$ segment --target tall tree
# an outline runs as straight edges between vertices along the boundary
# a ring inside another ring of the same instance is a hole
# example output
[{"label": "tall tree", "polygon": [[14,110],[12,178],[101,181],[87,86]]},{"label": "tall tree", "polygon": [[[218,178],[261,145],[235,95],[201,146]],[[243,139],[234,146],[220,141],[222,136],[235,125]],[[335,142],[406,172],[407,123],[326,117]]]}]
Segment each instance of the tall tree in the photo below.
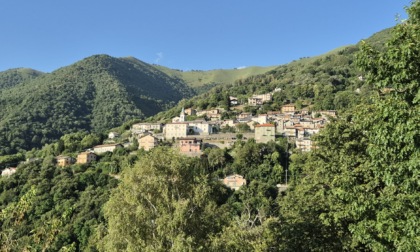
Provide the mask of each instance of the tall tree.
[{"label": "tall tree", "polygon": [[[290,225],[298,224],[290,220],[305,220],[304,216],[312,216],[311,232],[317,232],[326,236],[333,234],[341,247],[348,250],[401,251],[416,251],[420,246],[420,218],[418,214],[420,207],[420,129],[420,39],[420,2],[414,1],[408,11],[409,19],[396,26],[392,32],[392,37],[383,51],[377,51],[365,43],[358,58],[358,62],[364,72],[366,82],[379,92],[373,99],[373,104],[360,106],[353,114],[327,126],[326,130],[317,137],[318,149],[313,153],[304,169],[305,178],[297,182],[283,203],[283,215],[292,217],[288,220]],[[320,244],[316,244],[309,250],[319,249]]]},{"label": "tall tree", "polygon": [[199,251],[205,249],[211,235],[220,231],[225,220],[223,208],[219,208],[216,202],[217,198],[214,190],[220,186],[219,182],[209,178],[202,167],[199,159],[194,159],[182,156],[169,149],[155,149],[147,155],[133,168],[125,173],[119,186],[112,194],[110,200],[105,207],[105,215],[108,220],[109,226],[108,235],[103,239],[105,251]]}]

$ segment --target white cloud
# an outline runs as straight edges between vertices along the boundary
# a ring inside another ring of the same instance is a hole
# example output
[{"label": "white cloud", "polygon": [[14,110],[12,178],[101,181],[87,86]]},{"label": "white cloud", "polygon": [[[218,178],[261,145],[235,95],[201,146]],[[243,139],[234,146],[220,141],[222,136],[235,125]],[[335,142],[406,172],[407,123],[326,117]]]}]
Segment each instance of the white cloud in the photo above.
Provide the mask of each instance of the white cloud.
[{"label": "white cloud", "polygon": [[237,69],[244,69],[248,67],[246,66],[241,66],[239,67],[235,68]]}]

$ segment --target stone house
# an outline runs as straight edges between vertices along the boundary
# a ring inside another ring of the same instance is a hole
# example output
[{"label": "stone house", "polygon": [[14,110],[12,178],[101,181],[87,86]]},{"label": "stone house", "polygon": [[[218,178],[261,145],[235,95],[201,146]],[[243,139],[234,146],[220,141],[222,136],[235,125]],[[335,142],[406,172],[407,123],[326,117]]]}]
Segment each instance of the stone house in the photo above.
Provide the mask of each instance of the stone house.
[{"label": "stone house", "polygon": [[293,104],[286,104],[288,105],[283,105],[281,109],[281,110],[283,114],[288,113],[294,113],[296,110],[296,106]]},{"label": "stone house", "polygon": [[63,167],[69,165],[74,164],[74,158],[67,156],[63,156],[61,155],[56,157],[57,165],[61,167]]},{"label": "stone house", "polygon": [[99,154],[107,152],[112,152],[117,148],[122,148],[124,147],[120,144],[105,144],[103,145],[98,145],[93,147],[94,153]]},{"label": "stone house", "polygon": [[270,141],[274,141],[275,139],[275,132],[276,132],[274,124],[261,124],[255,126],[255,139],[257,143],[266,143]]},{"label": "stone house", "polygon": [[138,123],[132,125],[131,130],[134,133],[139,133],[147,131],[153,131],[155,130],[162,131],[163,127],[164,126],[160,123]]},{"label": "stone house", "polygon": [[139,147],[138,147],[139,149],[143,148],[144,150],[148,151],[152,149],[157,146],[158,146],[159,143],[158,138],[157,138],[153,136],[148,134],[143,136],[138,139]]},{"label": "stone house", "polygon": [[96,154],[95,154],[91,152],[83,152],[78,154],[76,163],[79,164],[86,164],[90,163],[94,161],[96,161],[97,157]]},{"label": "stone house", "polygon": [[164,135],[166,140],[170,140],[174,138],[174,139],[186,137],[188,133],[188,123],[186,122],[179,122],[177,123],[169,123],[165,125],[164,130]]}]

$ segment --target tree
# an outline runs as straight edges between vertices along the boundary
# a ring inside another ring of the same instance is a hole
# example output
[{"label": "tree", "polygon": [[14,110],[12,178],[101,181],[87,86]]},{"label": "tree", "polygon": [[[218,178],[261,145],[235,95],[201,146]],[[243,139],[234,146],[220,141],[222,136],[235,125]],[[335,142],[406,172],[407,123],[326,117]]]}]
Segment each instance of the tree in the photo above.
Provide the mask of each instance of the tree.
[{"label": "tree", "polygon": [[220,186],[218,181],[214,181],[208,177],[200,165],[200,160],[182,156],[169,149],[157,148],[144,156],[133,169],[128,169],[123,173],[121,182],[117,189],[111,194],[110,200],[105,207],[105,215],[109,223],[108,235],[103,239],[106,251],[161,251],[176,250],[180,251],[197,250],[203,250],[208,242],[209,236],[220,231],[225,220],[223,208],[217,207],[214,191]]},{"label": "tree", "polygon": [[[420,186],[418,182],[420,174],[420,89],[420,25],[420,1],[414,1],[408,11],[409,19],[395,27],[392,32],[392,37],[383,51],[378,51],[366,44],[362,44],[362,49],[357,61],[365,73],[366,83],[377,90],[377,95],[372,98],[373,104],[364,104],[355,109],[353,113],[330,124],[316,139],[318,149],[308,158],[308,162],[303,168],[304,179],[296,182],[283,202],[283,214],[291,226],[307,223],[305,228],[312,233],[303,237],[309,239],[313,233],[321,234],[319,242],[304,250],[334,250],[340,247],[345,250],[404,251],[416,251],[420,245],[420,218],[418,214],[420,207]],[[335,248],[324,248],[321,243],[328,244],[324,239],[334,237]]]}]

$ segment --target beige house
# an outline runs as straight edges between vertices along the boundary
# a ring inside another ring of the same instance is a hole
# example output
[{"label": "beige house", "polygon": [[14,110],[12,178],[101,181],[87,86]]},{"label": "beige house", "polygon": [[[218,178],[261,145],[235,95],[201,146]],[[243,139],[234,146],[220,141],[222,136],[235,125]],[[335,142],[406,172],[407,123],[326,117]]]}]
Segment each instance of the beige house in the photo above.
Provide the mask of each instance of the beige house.
[{"label": "beige house", "polygon": [[175,139],[185,137],[187,136],[188,128],[188,123],[184,122],[180,122],[178,123],[169,123],[165,125],[164,130],[165,139],[169,140],[175,138]]},{"label": "beige house", "polygon": [[312,142],[309,138],[302,138],[300,139],[296,139],[296,147],[304,152],[306,152],[311,151],[313,147]]},{"label": "beige house", "polygon": [[230,188],[234,190],[238,190],[241,186],[246,185],[246,181],[243,177],[243,176],[237,174],[233,174],[233,175],[228,176],[223,179],[222,182],[225,185]]},{"label": "beige house", "polygon": [[81,152],[83,153],[79,153],[77,157],[77,164],[86,164],[90,163],[94,161],[96,161],[97,157],[96,154],[95,154],[91,152]]},{"label": "beige house", "polygon": [[62,167],[73,164],[74,162],[74,158],[67,156],[63,156],[61,155],[56,157],[57,165],[61,167]]},{"label": "beige house", "polygon": [[255,139],[257,143],[266,143],[270,141],[274,141],[275,139],[275,125],[271,124],[262,124],[260,125],[256,125],[255,128]]},{"label": "beige house", "polygon": [[139,147],[138,147],[139,149],[143,148],[144,150],[148,151],[152,149],[157,146],[158,146],[159,142],[157,138],[151,135],[146,135],[144,136],[143,136],[138,139]]},{"label": "beige house", "polygon": [[160,123],[137,123],[132,125],[131,130],[133,132],[139,132],[150,131],[157,130],[162,131],[163,125]]},{"label": "beige house", "polygon": [[281,110],[283,114],[288,113],[294,113],[296,109],[296,106],[293,104],[288,104],[283,106],[282,106]]},{"label": "beige house", "polygon": [[124,147],[120,144],[106,144],[102,145],[98,145],[93,147],[94,153],[99,154],[107,152],[113,152],[116,148],[120,147],[120,148]]},{"label": "beige house", "polygon": [[187,108],[189,109],[185,109],[185,111],[184,111],[186,115],[188,115],[192,116],[196,115],[197,111],[196,110],[192,108]]}]

